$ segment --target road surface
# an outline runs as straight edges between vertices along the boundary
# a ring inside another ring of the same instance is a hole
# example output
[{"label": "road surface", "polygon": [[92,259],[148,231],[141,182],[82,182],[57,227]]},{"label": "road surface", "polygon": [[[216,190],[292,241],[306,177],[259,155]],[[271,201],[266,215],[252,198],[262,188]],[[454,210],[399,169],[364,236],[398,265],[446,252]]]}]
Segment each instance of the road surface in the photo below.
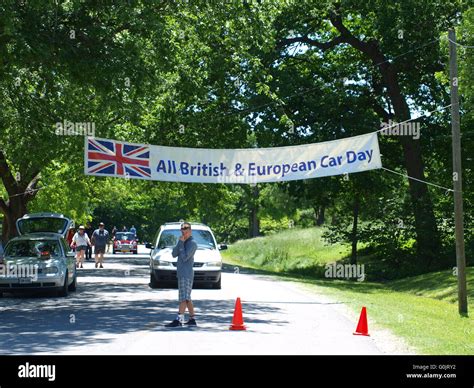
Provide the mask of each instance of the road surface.
[{"label": "road surface", "polygon": [[[105,269],[95,269],[93,262],[85,262],[85,269],[79,270],[78,289],[67,298],[40,295],[12,296],[7,294],[0,301],[0,320],[2,328],[0,332],[1,354],[78,354],[82,355],[101,354],[113,355],[132,354],[339,354],[385,354],[388,345],[377,340],[377,336],[366,337],[353,335],[357,322],[342,311],[341,305],[322,296],[304,290],[295,284],[256,274],[236,273],[234,268],[226,266],[221,290],[195,289],[192,295],[196,307],[198,328],[185,327],[170,329],[163,326],[175,317],[177,312],[177,289],[149,289],[148,256],[142,248],[142,255],[106,255]],[[241,297],[246,331],[229,331],[236,297]]]}]

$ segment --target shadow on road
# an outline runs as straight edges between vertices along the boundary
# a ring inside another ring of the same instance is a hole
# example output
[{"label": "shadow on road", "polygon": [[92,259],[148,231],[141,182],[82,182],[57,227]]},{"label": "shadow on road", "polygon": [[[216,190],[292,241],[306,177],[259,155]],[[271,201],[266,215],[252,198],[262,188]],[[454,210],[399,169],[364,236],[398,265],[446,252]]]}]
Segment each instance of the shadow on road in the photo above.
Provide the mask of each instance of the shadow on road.
[{"label": "shadow on road", "polygon": [[[170,330],[162,326],[175,317],[177,310],[177,290],[153,290],[148,287],[147,269],[135,267],[142,264],[144,259],[137,258],[134,267],[129,276],[124,276],[123,269],[84,269],[79,272],[78,290],[67,298],[62,298],[51,295],[9,295],[0,301],[1,333],[0,331],[1,354],[26,354],[43,352],[54,353],[80,346],[112,342],[119,335],[143,331],[161,331]],[[195,330],[212,332],[227,331],[232,320],[235,299],[224,299],[220,290],[202,290],[194,301],[197,309],[199,327],[194,329],[178,328],[182,330]],[[276,325],[284,325],[288,323],[283,320],[271,320],[267,319],[280,309],[277,305],[243,301],[245,323],[249,325],[261,323]]]}]

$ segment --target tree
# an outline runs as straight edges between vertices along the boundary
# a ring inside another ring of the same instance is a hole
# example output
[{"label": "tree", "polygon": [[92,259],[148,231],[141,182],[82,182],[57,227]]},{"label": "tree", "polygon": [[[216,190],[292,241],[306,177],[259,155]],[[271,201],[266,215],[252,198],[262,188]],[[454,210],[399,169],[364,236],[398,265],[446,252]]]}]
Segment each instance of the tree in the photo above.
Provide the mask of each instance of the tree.
[{"label": "tree", "polygon": [[[140,112],[138,99],[148,91],[151,80],[147,73],[147,65],[140,53],[149,38],[160,30],[167,6],[163,4],[144,6],[138,4],[130,8],[126,5],[110,7],[100,2],[86,5],[78,1],[65,3],[49,4],[25,2],[0,4],[0,96],[4,104],[0,117],[0,177],[8,197],[0,199],[0,209],[4,215],[2,240],[6,240],[16,234],[15,220],[26,212],[28,204],[36,195],[42,171],[54,160],[65,162],[71,157],[80,161],[83,138],[56,135],[55,124],[66,120],[70,122],[94,122],[99,129],[97,134],[111,134],[110,126],[117,121],[130,121]],[[158,59],[153,64],[153,68],[166,66],[166,61]],[[70,173],[75,175],[81,170],[77,161]],[[155,41],[158,48],[165,44],[165,38]]]},{"label": "tree", "polygon": [[[279,29],[279,50],[286,54],[292,46],[302,45],[311,51],[317,51],[328,63],[336,59],[342,61],[345,55],[353,61],[349,66],[355,65],[355,72],[348,77],[357,86],[362,85],[366,88],[365,95],[371,100],[372,110],[384,121],[391,119],[401,122],[411,118],[410,99],[423,106],[428,106],[434,101],[441,103],[435,73],[443,69],[439,61],[439,44],[435,44],[441,33],[448,28],[461,8],[461,2],[405,1],[401,3],[388,3],[376,0],[361,2],[348,0],[334,2],[314,1],[295,7],[276,22]],[[416,229],[418,256],[428,264],[438,253],[441,245],[431,197],[425,183],[410,179],[409,184]],[[409,137],[400,137],[405,167],[409,176],[422,181],[426,179],[421,143]],[[300,50],[300,57],[307,57],[305,50]],[[354,49],[359,55],[347,54]],[[431,90],[423,85],[434,86]]]}]

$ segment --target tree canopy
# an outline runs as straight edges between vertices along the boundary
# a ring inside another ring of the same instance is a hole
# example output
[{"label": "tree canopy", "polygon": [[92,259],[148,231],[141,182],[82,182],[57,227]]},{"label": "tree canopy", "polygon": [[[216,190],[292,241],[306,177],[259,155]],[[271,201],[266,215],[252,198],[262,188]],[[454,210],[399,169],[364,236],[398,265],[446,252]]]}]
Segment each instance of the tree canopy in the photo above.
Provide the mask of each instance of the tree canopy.
[{"label": "tree canopy", "polygon": [[[466,224],[468,248],[474,251],[472,236],[473,205],[472,170],[474,80],[472,69],[474,58],[474,13],[468,2],[460,0],[443,1],[413,0],[392,3],[385,0],[353,0],[198,1],[56,2],[51,1],[6,1],[0,4],[0,132],[1,207],[4,242],[15,235],[14,221],[28,211],[59,211],[81,222],[103,220],[109,225],[138,225],[144,239],[151,239],[161,222],[188,219],[210,223],[222,239],[230,241],[295,225],[327,224],[327,241],[346,241],[353,245],[352,259],[356,261],[358,244],[390,257],[413,256],[422,268],[452,263],[453,240],[452,195],[422,182],[429,181],[444,187],[452,187],[450,120],[449,109],[449,87],[447,30],[454,27],[463,46],[459,46],[460,89],[461,93]],[[412,120],[421,127],[420,137],[379,135],[384,167],[416,179],[411,180],[381,169],[347,177],[331,177],[305,181],[253,186],[170,183],[88,177],[83,175],[83,136],[63,136],[55,130],[61,122],[93,124],[94,136],[142,143],[203,148],[272,147],[326,141],[372,132],[388,121]]]}]

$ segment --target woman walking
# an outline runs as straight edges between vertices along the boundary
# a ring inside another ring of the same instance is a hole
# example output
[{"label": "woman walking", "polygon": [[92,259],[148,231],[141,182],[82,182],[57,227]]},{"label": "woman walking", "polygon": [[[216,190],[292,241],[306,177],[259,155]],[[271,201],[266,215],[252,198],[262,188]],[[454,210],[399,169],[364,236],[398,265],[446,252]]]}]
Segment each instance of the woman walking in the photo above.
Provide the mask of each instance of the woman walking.
[{"label": "woman walking", "polygon": [[76,247],[76,268],[83,268],[83,263],[86,249],[92,245],[88,236],[85,232],[85,228],[81,225],[76,233],[73,238],[72,245]]}]

